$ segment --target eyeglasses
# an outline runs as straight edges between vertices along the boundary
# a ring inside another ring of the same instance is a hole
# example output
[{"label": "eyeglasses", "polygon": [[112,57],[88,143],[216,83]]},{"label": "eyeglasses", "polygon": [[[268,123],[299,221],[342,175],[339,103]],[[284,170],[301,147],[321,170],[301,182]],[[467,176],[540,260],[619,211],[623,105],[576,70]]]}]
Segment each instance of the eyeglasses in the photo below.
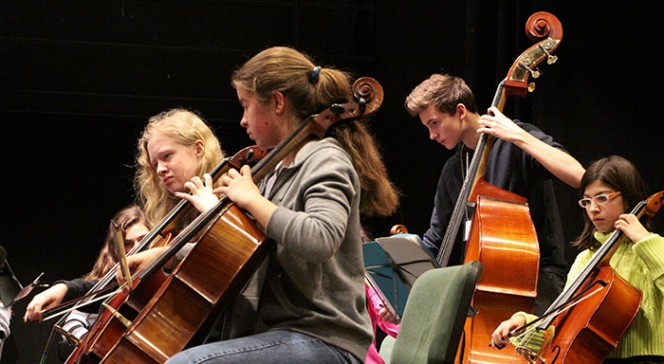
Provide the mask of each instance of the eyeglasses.
[{"label": "eyeglasses", "polygon": [[591,204],[593,202],[598,205],[602,205],[612,200],[621,194],[621,192],[613,192],[611,193],[598,195],[591,198],[583,198],[578,201],[579,206],[583,208],[588,208]]}]

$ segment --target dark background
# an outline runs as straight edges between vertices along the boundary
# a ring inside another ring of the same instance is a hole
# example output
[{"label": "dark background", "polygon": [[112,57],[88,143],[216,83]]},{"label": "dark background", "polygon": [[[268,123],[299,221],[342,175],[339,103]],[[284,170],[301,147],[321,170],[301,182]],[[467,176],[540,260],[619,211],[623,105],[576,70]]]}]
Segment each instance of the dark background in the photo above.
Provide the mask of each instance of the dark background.
[{"label": "dark background", "polygon": [[[536,124],[563,144],[583,165],[608,154],[621,154],[634,162],[644,175],[653,193],[664,187],[660,148],[661,46],[664,41],[661,2],[553,1],[372,1],[310,0],[200,1],[188,0],[132,1],[0,0],[0,244],[6,248],[10,264],[24,285],[44,271],[43,282],[78,277],[89,270],[100,247],[111,215],[133,201],[132,183],[135,142],[148,117],[171,107],[196,109],[211,124],[229,155],[252,143],[239,125],[241,110],[228,80],[232,69],[263,48],[275,45],[291,45],[314,56],[322,66],[332,65],[378,79],[384,89],[386,99],[371,125],[380,143],[390,175],[404,196],[397,215],[366,222],[373,236],[386,236],[391,225],[401,223],[420,236],[426,229],[439,172],[451,152],[428,140],[427,129],[406,113],[402,102],[412,88],[432,73],[442,71],[463,77],[475,91],[481,110],[488,108],[497,85],[519,54],[532,45],[522,29],[529,15],[538,10],[550,11],[562,22],[564,33],[556,65],[542,65],[535,92],[524,98],[510,98],[504,110],[509,116]],[[30,297],[14,305],[13,336],[2,362],[37,363],[44,348],[53,323],[24,324],[21,319]],[[579,232],[582,210],[576,206],[576,191],[559,183],[559,200],[568,240]]]}]

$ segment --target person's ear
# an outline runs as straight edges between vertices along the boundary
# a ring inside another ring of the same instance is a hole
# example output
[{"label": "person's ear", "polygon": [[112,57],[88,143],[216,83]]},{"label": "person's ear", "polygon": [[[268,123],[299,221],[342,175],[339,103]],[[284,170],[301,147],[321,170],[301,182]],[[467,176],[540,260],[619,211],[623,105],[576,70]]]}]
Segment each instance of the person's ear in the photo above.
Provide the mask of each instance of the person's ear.
[{"label": "person's ear", "polygon": [[274,108],[276,114],[281,114],[284,112],[285,108],[285,104],[286,100],[284,94],[279,91],[274,91],[272,95],[271,101]]},{"label": "person's ear", "polygon": [[466,116],[468,111],[463,103],[458,103],[456,106],[456,113],[458,114],[458,118],[462,120],[465,119]]},{"label": "person's ear", "polygon": [[199,159],[204,156],[205,152],[205,149],[204,144],[202,140],[199,139],[194,142],[195,153],[197,157]]}]

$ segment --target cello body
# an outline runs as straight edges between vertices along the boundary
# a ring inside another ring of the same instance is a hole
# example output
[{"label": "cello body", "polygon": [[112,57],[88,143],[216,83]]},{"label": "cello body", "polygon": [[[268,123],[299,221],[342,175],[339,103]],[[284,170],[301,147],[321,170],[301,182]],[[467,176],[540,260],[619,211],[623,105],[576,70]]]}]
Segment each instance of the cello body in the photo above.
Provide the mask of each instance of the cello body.
[{"label": "cello body", "polygon": [[233,300],[241,291],[243,286],[265,255],[267,245],[264,236],[251,220],[232,203],[218,218],[203,231],[201,238],[186,257],[168,277],[166,282],[126,330],[117,343],[103,358],[102,363],[163,363],[170,357],[183,349],[209,320],[229,307]]},{"label": "cello body", "polygon": [[[108,318],[108,322],[96,321],[95,326],[100,326],[96,336],[86,335],[84,348],[70,357],[67,363],[162,363],[188,346],[201,343],[217,317],[232,305],[253,273],[266,256],[270,244],[253,220],[237,207],[225,194],[216,205],[200,215],[176,236],[166,252],[153,264],[132,281],[133,288],[127,299],[120,294],[110,302],[120,301],[119,309],[106,303],[104,316]],[[378,110],[383,101],[382,86],[373,79],[364,76],[354,82],[352,90],[356,101],[343,104],[334,104],[319,114],[311,115],[300,124],[293,133],[274,148],[252,168],[253,181],[257,183],[296,147],[309,140],[312,136],[323,137],[329,126],[337,122],[351,120],[372,115]],[[153,294],[149,294],[145,304],[135,305],[121,304],[133,302],[132,296],[144,297],[141,284],[157,272],[188,242],[195,243],[191,250]]]},{"label": "cello body", "polygon": [[600,281],[605,282],[606,286],[573,307],[566,313],[557,317],[553,322],[556,332],[550,344],[546,345],[540,355],[547,363],[577,363],[600,364],[611,351],[616,348],[619,340],[623,335],[635,317],[640,307],[642,292],[633,286],[619,275],[608,265],[603,265],[594,271],[584,282],[582,289],[590,287]]},{"label": "cello body", "polygon": [[140,288],[135,291],[136,294],[131,295],[127,292],[123,291],[115,295],[105,304],[96,321],[79,345],[73,351],[65,362],[67,364],[90,363],[98,363],[103,356],[110,351],[126,329],[126,323],[123,319],[133,319],[148,303],[151,298],[159,289],[166,279],[166,275],[161,271],[150,276],[149,279],[140,282]]},{"label": "cello body", "polygon": [[[617,347],[619,340],[625,333],[638,313],[642,297],[642,292],[616,273],[610,265],[611,258],[625,237],[621,230],[614,230],[604,243],[599,247],[574,280],[568,283],[566,288],[547,310],[537,326],[528,329],[545,330],[550,326],[555,326],[555,333],[549,344],[545,343],[539,352],[534,353],[527,349],[519,352],[533,363],[601,363],[610,352]],[[664,202],[664,191],[661,191],[638,203],[630,213],[640,219],[645,214],[652,218]],[[523,331],[527,326],[516,331]]]},{"label": "cello body", "polygon": [[476,260],[482,262],[484,269],[475,289],[471,304],[479,313],[467,319],[465,326],[467,352],[464,356],[463,363],[528,363],[525,359],[506,352],[496,350],[487,346],[487,339],[504,318],[518,311],[531,312],[536,298],[539,267],[539,247],[536,234],[525,198],[490,184],[480,179],[476,186],[476,207],[465,255],[465,262]]},{"label": "cello body", "polygon": [[[166,276],[162,273],[152,274],[148,280],[139,282],[131,293],[121,292],[109,301],[94,326],[95,330],[88,333],[85,342],[70,357],[66,363],[163,363],[171,356],[182,350],[209,321],[228,308],[243,287],[246,281],[265,255],[267,245],[264,236],[251,220],[232,203],[216,219],[203,229],[196,244],[170,275]],[[150,284],[154,277],[159,277],[158,284]]]}]

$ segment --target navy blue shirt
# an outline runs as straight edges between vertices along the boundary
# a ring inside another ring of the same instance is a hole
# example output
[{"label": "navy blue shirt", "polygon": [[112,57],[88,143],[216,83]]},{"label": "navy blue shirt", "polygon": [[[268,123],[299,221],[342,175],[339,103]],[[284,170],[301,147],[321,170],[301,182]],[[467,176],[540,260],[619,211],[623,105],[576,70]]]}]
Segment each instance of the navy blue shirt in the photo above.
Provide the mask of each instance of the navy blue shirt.
[{"label": "navy blue shirt", "polygon": [[[484,178],[490,184],[527,198],[531,217],[536,230],[540,249],[540,271],[554,273],[564,278],[567,271],[567,265],[564,254],[564,237],[556,198],[553,185],[553,175],[534,158],[516,146],[500,139],[496,139],[491,149]],[[430,227],[423,237],[423,243],[433,254],[437,255],[454,208],[462,187],[468,161],[472,159],[472,151],[460,144],[455,153],[446,161],[439,179],[430,222]],[[515,120],[516,124],[540,140],[558,149],[566,151],[562,145],[533,125]],[[448,265],[462,264],[465,245],[463,238],[463,227],[461,227],[451,254]]]}]

